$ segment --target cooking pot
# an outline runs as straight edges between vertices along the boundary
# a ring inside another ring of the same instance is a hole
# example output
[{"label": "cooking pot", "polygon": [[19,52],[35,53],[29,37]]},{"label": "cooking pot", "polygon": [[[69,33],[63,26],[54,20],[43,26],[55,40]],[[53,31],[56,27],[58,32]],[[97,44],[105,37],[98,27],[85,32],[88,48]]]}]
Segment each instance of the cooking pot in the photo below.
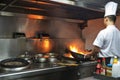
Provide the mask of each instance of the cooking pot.
[{"label": "cooking pot", "polygon": [[57,58],[53,57],[49,57],[51,58],[48,58],[48,60],[50,63],[54,63],[58,62]]},{"label": "cooking pot", "polygon": [[38,58],[37,60],[42,63],[45,62],[47,62],[47,58],[41,57],[42,58]]},{"label": "cooking pot", "polygon": [[49,53],[49,55],[48,62],[53,63],[54,63],[58,62],[57,55],[56,57],[55,53]]},{"label": "cooking pot", "polygon": [[44,54],[40,53],[38,55],[37,53],[34,57],[36,61],[41,63],[46,62],[47,62],[47,58],[44,57]]},{"label": "cooking pot", "polygon": [[50,56],[48,57],[57,57],[58,55],[58,54],[51,52],[52,53],[46,53]]},{"label": "cooking pot", "polygon": [[43,57],[43,54],[39,53],[40,54],[36,54],[35,57],[34,55],[35,59]]},{"label": "cooking pot", "polygon": [[26,51],[24,53],[19,56],[19,58],[21,58],[26,60],[30,63],[34,62],[32,61],[33,57],[31,53],[30,55],[30,52]]},{"label": "cooking pot", "polygon": [[21,58],[10,58],[8,59],[7,59],[0,61],[0,66],[1,70],[8,71],[17,71],[25,69],[29,67],[29,62]]}]

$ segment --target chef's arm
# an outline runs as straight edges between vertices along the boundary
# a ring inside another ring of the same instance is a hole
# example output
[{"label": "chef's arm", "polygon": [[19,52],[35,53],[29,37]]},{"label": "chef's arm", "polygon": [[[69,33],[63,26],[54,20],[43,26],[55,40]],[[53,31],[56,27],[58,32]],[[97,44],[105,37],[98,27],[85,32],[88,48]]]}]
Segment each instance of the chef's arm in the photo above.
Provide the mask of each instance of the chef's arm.
[{"label": "chef's arm", "polygon": [[93,51],[92,49],[91,55],[95,55],[100,52],[100,48],[98,46],[94,46]]},{"label": "chef's arm", "polygon": [[100,51],[100,48],[98,46],[94,46],[93,50],[85,55],[85,59],[87,57],[89,57],[97,55],[97,53],[101,52]]}]

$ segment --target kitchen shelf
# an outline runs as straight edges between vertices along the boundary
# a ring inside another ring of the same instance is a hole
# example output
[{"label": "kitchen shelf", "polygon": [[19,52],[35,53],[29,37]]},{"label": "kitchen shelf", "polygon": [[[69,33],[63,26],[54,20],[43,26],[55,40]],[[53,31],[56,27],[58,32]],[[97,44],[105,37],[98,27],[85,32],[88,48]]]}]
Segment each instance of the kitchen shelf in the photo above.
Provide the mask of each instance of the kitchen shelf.
[{"label": "kitchen shelf", "polygon": [[48,0],[2,0],[0,4],[0,11],[14,12],[15,13],[30,14],[41,15],[50,17],[65,18],[70,19],[83,20],[87,20],[101,18],[105,15],[103,14],[105,13],[97,11],[90,9],[85,8],[74,5],[67,4],[58,2],[56,2]]}]

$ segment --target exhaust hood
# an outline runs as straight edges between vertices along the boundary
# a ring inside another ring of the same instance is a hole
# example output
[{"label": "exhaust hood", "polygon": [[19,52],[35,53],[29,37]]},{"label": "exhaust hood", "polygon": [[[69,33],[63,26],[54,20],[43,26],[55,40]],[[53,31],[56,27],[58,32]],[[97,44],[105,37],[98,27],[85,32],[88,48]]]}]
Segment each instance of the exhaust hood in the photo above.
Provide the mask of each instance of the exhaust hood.
[{"label": "exhaust hood", "polygon": [[[41,15],[51,17],[64,18],[68,19],[85,20],[95,19],[99,18],[103,18],[104,14],[104,5],[110,0],[102,0],[104,1],[98,0],[74,0],[76,4],[74,5],[67,4],[53,1],[49,0],[1,0],[0,7],[0,11],[12,12],[17,13],[28,14]],[[120,3],[120,0],[114,0],[119,3]]]},{"label": "exhaust hood", "polygon": [[89,9],[82,7],[79,6],[66,4],[52,1],[48,0],[2,0],[0,4],[0,11],[12,12],[16,13],[29,14],[41,15],[50,17],[54,17],[65,18],[70,19],[85,20],[100,18],[102,18],[104,14],[104,12],[97,11]]}]

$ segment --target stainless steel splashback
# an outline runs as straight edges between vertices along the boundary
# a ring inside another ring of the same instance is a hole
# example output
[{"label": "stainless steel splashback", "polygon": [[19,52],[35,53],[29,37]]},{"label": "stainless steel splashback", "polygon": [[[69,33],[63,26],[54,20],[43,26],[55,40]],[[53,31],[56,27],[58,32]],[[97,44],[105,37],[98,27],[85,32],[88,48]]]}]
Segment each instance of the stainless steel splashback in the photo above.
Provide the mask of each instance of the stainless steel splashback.
[{"label": "stainless steel splashback", "polygon": [[33,36],[36,31],[38,31],[39,25],[39,21],[38,20],[30,19],[19,16],[20,17],[16,16],[0,16],[0,38],[12,38],[12,37],[13,32],[21,32],[26,33],[27,36]]},{"label": "stainless steel splashback", "polygon": [[7,58],[15,57],[21,54],[22,52],[20,51],[25,51],[26,49],[26,40],[24,39],[0,39],[0,60]]},{"label": "stainless steel splashback", "polygon": [[[22,16],[16,15],[17,16],[13,15],[15,16],[11,15],[13,16],[6,14],[8,15],[0,15],[0,60],[7,58],[16,57],[22,53],[27,50],[33,50],[33,48],[31,44],[32,44],[31,41],[32,43],[32,39],[26,39],[29,37],[34,36],[34,35],[38,30],[39,32],[40,21],[35,19],[31,19],[27,18],[27,15]],[[13,34],[14,32],[18,32],[25,33],[27,38],[13,38]]]},{"label": "stainless steel splashback", "polygon": [[11,38],[12,37],[12,33],[15,31],[17,31],[16,27],[17,25],[17,18],[13,17],[0,16],[0,38]]}]

